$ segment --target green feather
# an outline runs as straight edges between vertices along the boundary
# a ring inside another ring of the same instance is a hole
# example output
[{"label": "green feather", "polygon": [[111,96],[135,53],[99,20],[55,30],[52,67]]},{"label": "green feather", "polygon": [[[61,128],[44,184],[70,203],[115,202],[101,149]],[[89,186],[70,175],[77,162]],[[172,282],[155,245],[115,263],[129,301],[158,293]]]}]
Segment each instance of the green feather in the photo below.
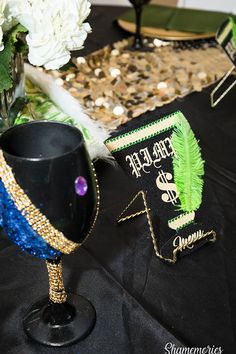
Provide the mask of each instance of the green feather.
[{"label": "green feather", "polygon": [[185,212],[189,212],[196,211],[200,207],[202,200],[203,181],[204,169],[204,162],[201,156],[200,148],[197,140],[187,120],[183,117],[177,124],[173,132],[171,140],[174,151],[173,160],[174,180],[179,194],[180,204],[179,208]]}]

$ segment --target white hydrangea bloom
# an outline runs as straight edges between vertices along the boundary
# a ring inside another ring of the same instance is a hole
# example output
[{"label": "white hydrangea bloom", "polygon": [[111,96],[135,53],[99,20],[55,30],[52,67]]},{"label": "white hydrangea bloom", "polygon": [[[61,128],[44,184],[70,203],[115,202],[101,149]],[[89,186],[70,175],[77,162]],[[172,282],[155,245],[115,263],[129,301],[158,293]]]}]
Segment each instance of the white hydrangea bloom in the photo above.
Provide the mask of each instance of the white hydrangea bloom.
[{"label": "white hydrangea bloom", "polygon": [[70,58],[70,51],[83,48],[83,44],[87,36],[87,33],[91,31],[90,25],[84,22],[90,12],[91,3],[87,0],[8,0],[9,5],[12,15],[28,30],[28,34],[26,38],[29,49],[29,61],[34,65],[43,66],[47,69],[57,69],[67,63]]},{"label": "white hydrangea bloom", "polygon": [[0,0],[0,50],[1,52],[4,48],[3,37],[3,26],[6,19],[5,18],[5,13],[4,13],[6,5],[6,0]]}]

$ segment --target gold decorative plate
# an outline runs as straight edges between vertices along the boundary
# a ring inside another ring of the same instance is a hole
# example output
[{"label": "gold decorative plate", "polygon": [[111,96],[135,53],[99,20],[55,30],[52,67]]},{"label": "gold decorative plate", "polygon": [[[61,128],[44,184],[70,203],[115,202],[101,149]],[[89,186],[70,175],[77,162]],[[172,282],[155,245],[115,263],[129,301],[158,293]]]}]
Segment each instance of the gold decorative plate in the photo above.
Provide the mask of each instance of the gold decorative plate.
[{"label": "gold decorative plate", "polygon": [[[215,37],[215,33],[211,32],[198,34],[197,33],[189,32],[185,32],[170,30],[166,30],[162,28],[147,27],[143,26],[141,28],[141,32],[144,36],[151,37],[156,37],[165,40],[177,40],[182,41],[186,40],[205,39]],[[136,27],[135,23],[133,23],[120,19],[118,19],[118,23],[120,27],[127,31],[131,33],[135,33]]]}]

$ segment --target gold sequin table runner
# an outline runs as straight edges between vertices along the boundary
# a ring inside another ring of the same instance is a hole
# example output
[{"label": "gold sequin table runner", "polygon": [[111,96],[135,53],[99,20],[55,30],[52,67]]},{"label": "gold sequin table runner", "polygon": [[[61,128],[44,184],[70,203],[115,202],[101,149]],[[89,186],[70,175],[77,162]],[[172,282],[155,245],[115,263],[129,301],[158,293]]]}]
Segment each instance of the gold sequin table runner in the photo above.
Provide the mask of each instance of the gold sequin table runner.
[{"label": "gold sequin table runner", "polygon": [[153,52],[130,52],[126,48],[132,39],[126,39],[108,46],[85,57],[80,57],[73,59],[76,67],[72,67],[65,71],[52,71],[51,75],[55,77],[58,84],[64,86],[73,96],[77,98],[91,118],[102,124],[110,131],[146,112],[169,103],[179,97],[183,97],[194,91],[199,91],[218,80],[230,69],[231,65],[229,60],[218,46],[211,43],[203,42],[199,47],[188,45],[181,49],[172,42],[163,42],[157,39],[151,40],[148,45],[153,48]]}]

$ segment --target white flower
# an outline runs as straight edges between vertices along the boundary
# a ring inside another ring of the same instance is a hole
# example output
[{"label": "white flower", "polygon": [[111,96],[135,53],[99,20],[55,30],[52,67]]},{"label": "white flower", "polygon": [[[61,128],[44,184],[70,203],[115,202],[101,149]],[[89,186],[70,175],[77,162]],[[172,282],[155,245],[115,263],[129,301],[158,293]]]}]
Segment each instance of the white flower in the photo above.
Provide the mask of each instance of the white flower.
[{"label": "white flower", "polygon": [[83,44],[87,36],[87,33],[91,31],[89,24],[84,22],[90,12],[91,3],[87,0],[8,0],[11,13],[28,31],[26,38],[29,49],[29,61],[34,65],[43,66],[47,69],[57,69],[67,63],[70,58],[70,51],[83,48]]},{"label": "white flower", "polygon": [[0,0],[0,50],[1,52],[4,48],[3,37],[3,25],[5,21],[5,15],[4,13],[6,5],[6,0]]}]

